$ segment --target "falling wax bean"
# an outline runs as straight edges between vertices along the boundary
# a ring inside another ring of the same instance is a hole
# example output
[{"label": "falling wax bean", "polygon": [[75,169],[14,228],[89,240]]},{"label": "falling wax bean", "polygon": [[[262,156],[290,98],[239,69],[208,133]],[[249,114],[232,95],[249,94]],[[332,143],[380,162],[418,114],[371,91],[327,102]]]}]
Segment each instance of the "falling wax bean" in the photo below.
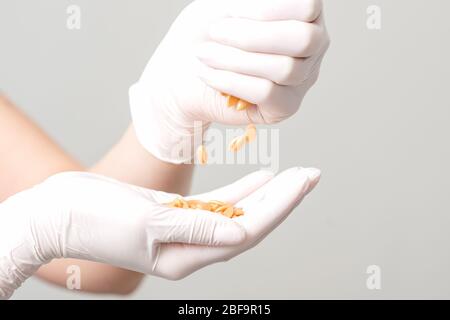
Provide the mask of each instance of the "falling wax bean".
[{"label": "falling wax bean", "polygon": [[[247,143],[251,143],[256,140],[257,136],[257,130],[254,124],[250,124],[246,129],[245,134],[232,140],[230,144],[229,149],[233,152],[239,152]],[[230,108],[234,108],[240,112],[244,111],[254,105],[251,103],[231,95],[224,93],[220,94],[227,99],[227,106]],[[197,150],[197,156],[198,162],[202,165],[206,165],[208,162],[208,155],[205,145],[200,145]]]}]

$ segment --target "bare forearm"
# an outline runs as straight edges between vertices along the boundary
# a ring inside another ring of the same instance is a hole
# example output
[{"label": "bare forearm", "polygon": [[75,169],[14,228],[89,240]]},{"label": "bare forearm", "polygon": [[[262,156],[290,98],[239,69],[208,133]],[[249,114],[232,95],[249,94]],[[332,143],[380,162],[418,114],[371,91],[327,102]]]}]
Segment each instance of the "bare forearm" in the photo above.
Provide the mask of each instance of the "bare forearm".
[{"label": "bare forearm", "polygon": [[14,194],[41,182],[50,175],[60,172],[75,170],[82,170],[82,166],[59,148],[43,131],[21,112],[4,96],[0,95],[0,202]]},{"label": "bare forearm", "polygon": [[112,177],[121,181],[147,188],[184,195],[189,193],[194,167],[193,165],[176,165],[164,162],[156,158],[146,151],[138,141],[132,125],[130,126],[122,138],[101,161],[92,168],[91,171]]}]

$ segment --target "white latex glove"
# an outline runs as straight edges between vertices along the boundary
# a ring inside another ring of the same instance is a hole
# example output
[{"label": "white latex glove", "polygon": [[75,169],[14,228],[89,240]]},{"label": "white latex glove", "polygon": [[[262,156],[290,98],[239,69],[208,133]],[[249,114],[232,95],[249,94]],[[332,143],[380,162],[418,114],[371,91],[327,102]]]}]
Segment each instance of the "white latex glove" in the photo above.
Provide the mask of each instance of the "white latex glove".
[{"label": "white latex glove", "polygon": [[100,176],[82,173],[68,173],[57,175],[38,186],[15,196],[0,205],[0,298],[7,298],[42,265],[56,258],[74,258],[106,263],[120,267],[173,280],[180,279],[207,265],[227,260],[256,245],[283,221],[319,181],[320,173],[317,169],[302,169],[297,168],[286,171],[272,180],[274,174],[264,171],[256,172],[227,187],[193,198],[203,200],[218,200],[228,201],[244,208],[245,216],[231,220],[220,215],[194,210],[173,209],[160,205],[171,201],[179,196],[126,185]]},{"label": "white latex glove", "polygon": [[[229,125],[270,124],[289,118],[297,112],[306,93],[317,80],[322,59],[329,45],[329,38],[325,27],[321,0],[197,0],[188,6],[179,16],[149,62],[141,78],[130,90],[131,111],[137,136],[144,147],[161,160],[173,163],[191,162],[196,149],[202,142],[201,134],[213,122]],[[222,92],[256,104],[246,111],[240,112],[226,106],[227,101]]]},{"label": "white latex glove", "polygon": [[[182,243],[212,246],[225,245],[237,245],[245,239],[245,230],[236,222],[217,214],[181,209],[173,209],[163,205],[177,196],[131,186],[100,176],[84,173],[64,173],[55,176],[40,185],[12,197],[0,205],[0,298],[8,298],[25,280],[36,272],[39,267],[57,258],[70,258],[81,259],[104,263],[147,274],[154,274],[161,243]],[[171,277],[168,271],[166,276]]]}]

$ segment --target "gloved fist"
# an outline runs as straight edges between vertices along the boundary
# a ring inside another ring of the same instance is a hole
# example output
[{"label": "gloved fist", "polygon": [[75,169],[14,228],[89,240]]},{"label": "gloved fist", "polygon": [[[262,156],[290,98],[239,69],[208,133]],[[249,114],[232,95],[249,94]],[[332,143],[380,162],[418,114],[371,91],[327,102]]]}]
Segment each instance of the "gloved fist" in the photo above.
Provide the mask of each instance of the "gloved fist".
[{"label": "gloved fist", "polygon": [[[270,124],[289,118],[297,112],[305,95],[318,78],[321,63],[329,44],[329,38],[325,27],[321,0],[197,0],[187,7],[177,19],[151,59],[139,81],[130,90],[130,101],[133,120],[137,136],[144,147],[161,160],[173,163],[191,162],[197,146],[202,143],[202,137],[195,137],[196,131],[203,132],[213,122],[229,125]],[[220,93],[231,95],[247,101],[255,105],[242,112],[227,107],[227,98]]]}]

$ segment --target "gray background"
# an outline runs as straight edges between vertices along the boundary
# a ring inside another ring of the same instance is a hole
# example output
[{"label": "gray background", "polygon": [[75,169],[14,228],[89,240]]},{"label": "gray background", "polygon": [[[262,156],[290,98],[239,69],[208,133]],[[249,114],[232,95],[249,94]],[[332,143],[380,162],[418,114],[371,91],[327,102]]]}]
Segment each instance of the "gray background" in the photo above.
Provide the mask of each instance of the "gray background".
[{"label": "gray background", "polygon": [[[281,169],[298,165],[319,167],[325,172],[321,185],[291,218],[256,249],[228,263],[211,267],[177,284],[150,277],[132,298],[275,298],[450,298],[450,206],[449,202],[450,154],[448,145],[450,112],[449,107],[450,46],[448,41],[450,2],[446,0],[357,0],[335,1],[325,1],[328,25],[333,42],[323,68],[320,82],[308,96],[300,113],[293,119],[281,125]],[[0,0],[0,88],[4,90],[69,151],[89,165],[103,155],[121,135],[129,121],[127,89],[137,78],[173,19],[189,0],[140,1],[76,0]],[[213,166],[196,172],[194,191],[201,191],[230,182],[257,168],[248,166]],[[87,297],[50,287],[36,280],[30,280],[14,298],[74,298]],[[384,23],[380,32],[366,29],[366,8],[372,4],[381,5]],[[69,4],[78,4],[82,10],[82,31],[69,31],[66,27],[66,9]],[[373,264],[382,266],[382,291],[369,291],[366,287],[366,267]]]}]

